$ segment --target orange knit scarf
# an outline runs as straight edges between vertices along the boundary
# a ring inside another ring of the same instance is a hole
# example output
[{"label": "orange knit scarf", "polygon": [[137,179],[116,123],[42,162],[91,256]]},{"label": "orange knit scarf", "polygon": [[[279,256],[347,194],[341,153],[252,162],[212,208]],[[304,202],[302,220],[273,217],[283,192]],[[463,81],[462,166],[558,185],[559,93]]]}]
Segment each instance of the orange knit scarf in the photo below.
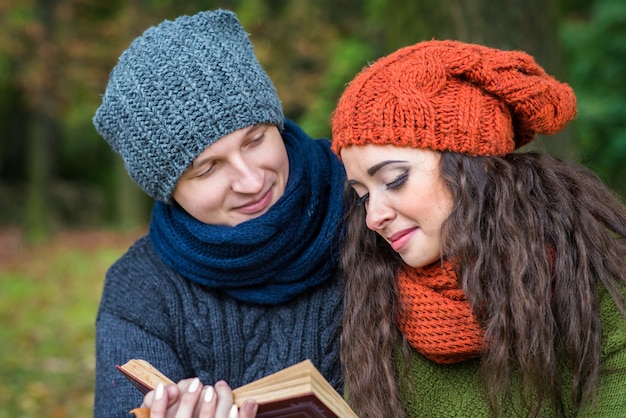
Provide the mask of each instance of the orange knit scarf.
[{"label": "orange knit scarf", "polygon": [[451,364],[480,356],[483,344],[483,332],[469,305],[466,296],[460,287],[452,265],[448,262],[437,262],[423,268],[413,268],[406,266],[400,269],[397,276],[398,289],[401,301],[401,310],[398,320],[398,327],[413,348],[432,361],[441,364]]}]

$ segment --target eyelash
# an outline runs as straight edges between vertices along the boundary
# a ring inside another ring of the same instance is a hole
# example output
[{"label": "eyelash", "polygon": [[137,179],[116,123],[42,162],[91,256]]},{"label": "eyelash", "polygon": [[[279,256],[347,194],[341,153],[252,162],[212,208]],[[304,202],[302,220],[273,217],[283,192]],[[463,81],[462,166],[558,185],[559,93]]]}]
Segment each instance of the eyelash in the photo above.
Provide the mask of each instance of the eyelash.
[{"label": "eyelash", "polygon": [[250,143],[250,144],[254,145],[258,144],[263,141],[263,140],[265,136],[265,132],[262,132],[262,133],[255,137],[254,137]]},{"label": "eyelash", "polygon": [[[409,174],[408,170],[406,170],[390,183],[386,184],[386,189],[394,191],[394,190],[398,190],[403,187],[407,180],[408,180]],[[367,202],[369,198],[369,193],[357,198],[357,206],[364,206]]]},{"label": "eyelash", "polygon": [[356,202],[357,206],[363,206],[366,204],[369,197],[369,193],[359,197],[358,198]]},{"label": "eyelash", "polygon": [[214,168],[215,164],[211,164],[211,166],[206,170],[198,175],[198,177],[204,177],[212,172]]},{"label": "eyelash", "polygon": [[406,170],[401,174],[394,180],[386,185],[387,190],[397,190],[401,188],[405,184],[408,179],[408,170]]}]

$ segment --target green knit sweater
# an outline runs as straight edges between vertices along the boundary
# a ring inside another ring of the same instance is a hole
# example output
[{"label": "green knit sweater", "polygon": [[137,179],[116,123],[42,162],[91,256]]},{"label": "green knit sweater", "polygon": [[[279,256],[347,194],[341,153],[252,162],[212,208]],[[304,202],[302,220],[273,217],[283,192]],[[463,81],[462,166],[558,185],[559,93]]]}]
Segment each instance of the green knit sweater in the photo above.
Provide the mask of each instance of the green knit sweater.
[{"label": "green knit sweater", "polygon": [[[401,378],[401,393],[408,417],[487,417],[489,414],[479,374],[480,360],[476,359],[452,365],[442,365],[433,363],[413,350],[407,375]],[[566,405],[566,417],[626,417],[626,321],[606,291],[601,300],[601,312],[603,329],[602,336],[602,371],[597,386],[595,403],[584,406],[578,414],[574,414],[572,406]],[[524,416],[516,402],[520,400],[513,399],[502,412],[502,416],[507,417]],[[557,417],[556,412],[545,407],[539,415],[541,417]]]}]

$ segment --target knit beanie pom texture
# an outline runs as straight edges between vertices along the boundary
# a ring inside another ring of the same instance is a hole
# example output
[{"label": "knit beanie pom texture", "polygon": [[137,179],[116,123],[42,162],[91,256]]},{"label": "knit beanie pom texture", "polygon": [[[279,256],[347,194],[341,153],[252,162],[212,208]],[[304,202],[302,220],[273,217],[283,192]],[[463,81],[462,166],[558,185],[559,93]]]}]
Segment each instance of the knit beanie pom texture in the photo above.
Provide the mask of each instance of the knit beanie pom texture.
[{"label": "knit beanie pom texture", "polygon": [[129,175],[143,190],[156,200],[168,202],[180,177],[195,158],[210,145],[222,137],[239,129],[262,123],[274,124],[282,129],[284,121],[283,111],[275,87],[255,56],[253,46],[234,13],[224,10],[216,10],[180,17],[173,21],[166,20],[148,29],[123,52],[111,73],[107,87],[93,121],[98,132],[123,159]]},{"label": "knit beanie pom texture", "polygon": [[332,150],[338,154],[343,147],[353,145],[376,144],[450,151],[474,155],[502,156],[532,141],[537,134],[555,134],[576,116],[576,98],[571,87],[552,78],[526,53],[519,51],[505,51],[463,42],[431,40],[406,47],[378,60],[361,71],[344,91],[332,116]]}]

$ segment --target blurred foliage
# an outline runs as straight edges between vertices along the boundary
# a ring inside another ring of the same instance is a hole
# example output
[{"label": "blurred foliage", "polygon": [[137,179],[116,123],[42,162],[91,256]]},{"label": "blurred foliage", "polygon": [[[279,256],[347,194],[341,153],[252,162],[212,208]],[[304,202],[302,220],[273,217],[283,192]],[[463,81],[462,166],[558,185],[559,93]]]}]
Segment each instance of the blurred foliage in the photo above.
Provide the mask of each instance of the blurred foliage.
[{"label": "blurred foliage", "polygon": [[97,233],[63,234],[34,247],[25,246],[19,233],[14,230],[1,230],[0,235],[0,332],[0,375],[4,378],[0,390],[0,418],[28,417],[92,417],[95,361],[94,323],[105,272],[109,265],[120,256],[137,234]]},{"label": "blurred foliage", "polygon": [[564,23],[561,32],[567,60],[568,77],[577,94],[579,111],[577,119],[573,123],[583,162],[596,172],[613,188],[620,193],[622,197],[626,196],[626,122],[626,54],[626,3],[622,0],[597,0],[586,10],[580,10]]}]

